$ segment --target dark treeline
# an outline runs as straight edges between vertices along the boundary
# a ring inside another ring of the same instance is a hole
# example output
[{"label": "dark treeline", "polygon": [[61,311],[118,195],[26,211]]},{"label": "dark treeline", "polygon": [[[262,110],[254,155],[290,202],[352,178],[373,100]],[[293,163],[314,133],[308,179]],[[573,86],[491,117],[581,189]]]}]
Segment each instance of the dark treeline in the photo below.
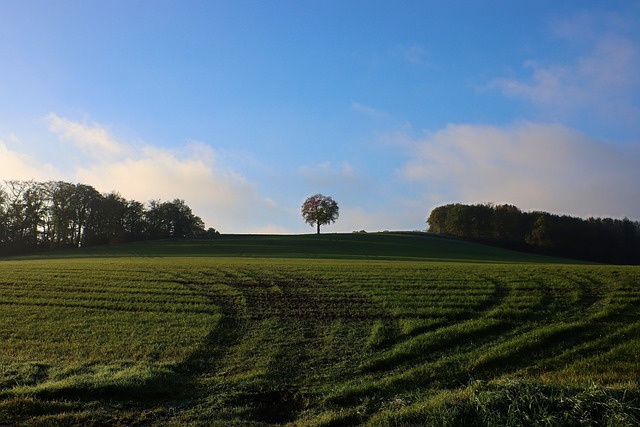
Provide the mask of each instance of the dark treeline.
[{"label": "dark treeline", "polygon": [[640,223],[626,219],[592,218],[585,219],[536,211],[532,212],[523,212],[513,205],[478,204],[474,205],[449,204],[433,209],[428,219],[429,231],[514,249],[572,258],[609,263],[630,264],[640,264]]},{"label": "dark treeline", "polygon": [[100,194],[93,186],[57,181],[44,182],[24,181],[0,181],[0,255],[5,255],[57,248],[77,247],[161,238],[190,237],[214,233],[213,229],[205,231],[203,222],[180,198],[170,202],[152,201],[146,204],[133,200],[126,200],[117,193]]}]

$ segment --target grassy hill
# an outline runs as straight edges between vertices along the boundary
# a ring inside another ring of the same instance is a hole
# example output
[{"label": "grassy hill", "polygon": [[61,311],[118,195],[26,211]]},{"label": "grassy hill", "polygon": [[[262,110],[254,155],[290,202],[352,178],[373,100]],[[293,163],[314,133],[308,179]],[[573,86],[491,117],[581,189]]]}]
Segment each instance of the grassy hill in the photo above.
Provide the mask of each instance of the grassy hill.
[{"label": "grassy hill", "polygon": [[44,258],[61,257],[169,257],[181,256],[194,257],[244,257],[277,258],[358,259],[484,262],[551,263],[577,263],[578,261],[517,252],[491,246],[478,244],[421,232],[388,232],[384,233],[373,233],[290,235],[222,235],[214,239],[172,240],[152,241],[110,246],[103,246],[44,254]]},{"label": "grassy hill", "polygon": [[419,234],[372,234],[285,236],[226,236],[213,240],[165,241],[57,252],[28,258],[0,261],[0,425],[140,425],[207,426],[214,425],[369,426],[639,425],[640,413],[640,267],[577,264]]}]

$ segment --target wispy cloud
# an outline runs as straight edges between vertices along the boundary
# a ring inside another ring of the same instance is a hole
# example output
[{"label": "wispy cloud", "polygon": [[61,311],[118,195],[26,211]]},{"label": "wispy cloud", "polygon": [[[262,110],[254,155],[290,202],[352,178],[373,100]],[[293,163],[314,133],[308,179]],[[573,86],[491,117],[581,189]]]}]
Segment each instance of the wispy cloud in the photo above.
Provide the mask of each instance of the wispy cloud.
[{"label": "wispy cloud", "polygon": [[406,180],[421,183],[433,203],[452,202],[490,202],[515,204],[524,209],[537,209],[582,216],[604,216],[640,218],[640,189],[635,183],[640,182],[640,151],[631,149],[624,151],[614,148],[602,141],[593,139],[578,131],[562,126],[523,122],[507,127],[466,125],[452,125],[414,141],[410,154],[411,158],[399,172]]},{"label": "wispy cloud", "polygon": [[424,65],[427,51],[422,45],[418,44],[413,44],[409,46],[404,46],[400,49],[405,60],[413,64],[417,64]]},{"label": "wispy cloud", "polygon": [[524,69],[529,71],[529,78],[501,78],[494,81],[492,86],[500,89],[506,96],[522,98],[552,114],[565,113],[585,113],[593,119],[614,123],[632,124],[636,122],[640,109],[637,96],[640,92],[640,44],[630,36],[625,35],[621,25],[615,26],[614,21],[610,19],[605,28],[600,28],[598,20],[590,15],[581,15],[572,20],[554,23],[553,32],[574,56],[568,53],[566,61],[559,63],[542,59],[530,59],[524,62]]},{"label": "wispy cloud", "polygon": [[352,101],[351,106],[352,110],[366,115],[372,118],[377,119],[385,119],[390,117],[388,113],[370,106],[363,104],[358,102]]},{"label": "wispy cloud", "polygon": [[59,116],[54,113],[50,113],[45,118],[49,131],[57,135],[61,140],[71,142],[79,148],[86,154],[94,158],[103,158],[106,156],[110,156],[122,154],[126,151],[127,147],[115,139],[104,126],[91,122],[87,123],[83,122],[76,122]]}]

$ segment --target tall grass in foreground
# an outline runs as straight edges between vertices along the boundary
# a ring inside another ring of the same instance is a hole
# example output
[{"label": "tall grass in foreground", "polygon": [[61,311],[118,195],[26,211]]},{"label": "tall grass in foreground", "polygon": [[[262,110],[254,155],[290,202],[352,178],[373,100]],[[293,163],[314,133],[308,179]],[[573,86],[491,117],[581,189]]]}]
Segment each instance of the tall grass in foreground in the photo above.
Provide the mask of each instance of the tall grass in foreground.
[{"label": "tall grass in foreground", "polygon": [[498,384],[487,384],[478,382],[464,389],[454,392],[443,392],[421,402],[394,410],[388,409],[374,416],[368,423],[373,426],[467,426],[471,427],[490,426],[553,426],[558,427],[603,426],[631,427],[640,425],[640,396],[636,393],[608,390],[594,384],[579,388],[568,386],[548,385],[536,382],[520,381],[508,381]]}]

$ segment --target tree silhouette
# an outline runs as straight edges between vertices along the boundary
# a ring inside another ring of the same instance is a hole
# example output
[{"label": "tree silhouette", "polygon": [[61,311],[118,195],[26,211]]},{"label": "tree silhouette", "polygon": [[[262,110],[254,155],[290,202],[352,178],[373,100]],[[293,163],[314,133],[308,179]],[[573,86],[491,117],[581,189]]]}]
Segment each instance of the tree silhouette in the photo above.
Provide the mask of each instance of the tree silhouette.
[{"label": "tree silhouette", "polygon": [[317,226],[317,234],[320,234],[320,226],[323,225],[335,222],[339,215],[339,209],[338,205],[331,197],[320,194],[316,194],[307,198],[304,202],[301,208],[301,212],[305,222],[312,226]]},{"label": "tree silhouette", "polygon": [[[90,185],[76,184],[60,181],[38,182],[37,181],[0,181],[0,256],[9,255],[53,248],[77,247],[120,242],[164,238],[197,237],[205,235],[204,223],[180,198],[170,202],[150,201],[148,205],[132,200],[127,201],[117,192],[102,194]],[[206,235],[212,237],[217,232],[213,229]]]}]

